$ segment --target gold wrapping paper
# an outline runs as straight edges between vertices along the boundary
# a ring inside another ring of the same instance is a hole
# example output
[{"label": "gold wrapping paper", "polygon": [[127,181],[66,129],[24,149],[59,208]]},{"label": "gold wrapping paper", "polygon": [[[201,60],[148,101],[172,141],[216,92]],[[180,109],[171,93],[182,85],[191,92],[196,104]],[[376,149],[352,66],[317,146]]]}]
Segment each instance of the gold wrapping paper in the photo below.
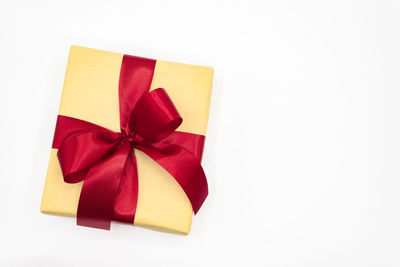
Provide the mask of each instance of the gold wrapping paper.
[{"label": "gold wrapping paper", "polygon": [[[59,114],[76,118],[97,124],[115,131],[120,132],[118,92],[118,86],[120,70],[123,54],[109,52],[75,46],[71,46],[61,100]],[[134,224],[150,228],[187,234],[190,229],[193,211],[190,203],[184,192],[171,175],[141,151],[135,150],[138,168],[139,188],[137,208]],[[183,118],[183,122],[177,130],[196,134],[205,135],[208,121],[213,74],[213,69],[209,67],[196,66],[162,61],[157,61],[152,82],[151,89],[162,87],[166,90]],[[57,149],[51,149],[50,160],[42,200],[41,211],[45,213],[72,216],[76,216],[82,183],[72,184],[64,183],[57,156]]]}]

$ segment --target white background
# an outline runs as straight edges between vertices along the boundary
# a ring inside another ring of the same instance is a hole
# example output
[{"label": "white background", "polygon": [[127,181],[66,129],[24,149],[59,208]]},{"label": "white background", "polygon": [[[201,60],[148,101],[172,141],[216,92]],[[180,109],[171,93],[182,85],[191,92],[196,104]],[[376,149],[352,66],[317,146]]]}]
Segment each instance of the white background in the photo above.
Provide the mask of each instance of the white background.
[{"label": "white background", "polygon": [[[0,265],[9,266],[268,266],[400,266],[400,76],[400,3],[395,1],[152,1],[2,1],[0,8]],[[41,214],[39,209],[69,48],[71,44],[179,62],[211,66],[215,68],[211,111],[203,164],[209,179],[210,194],[198,215],[194,218],[189,236],[172,235],[114,223],[110,232],[76,226],[74,219]]]}]

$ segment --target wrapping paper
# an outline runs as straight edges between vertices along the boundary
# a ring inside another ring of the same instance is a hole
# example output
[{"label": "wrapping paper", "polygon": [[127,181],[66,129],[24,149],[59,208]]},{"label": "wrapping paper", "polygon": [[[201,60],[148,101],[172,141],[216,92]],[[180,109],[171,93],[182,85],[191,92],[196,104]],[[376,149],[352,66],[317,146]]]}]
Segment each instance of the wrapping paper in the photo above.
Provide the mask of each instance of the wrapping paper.
[{"label": "wrapping paper", "polygon": [[[109,52],[76,46],[71,46],[61,100],[59,114],[87,121],[118,132],[120,128],[119,118],[118,85],[121,65],[123,54]],[[137,159],[139,188],[137,207],[134,224],[158,230],[178,232],[187,234],[190,229],[193,211],[190,202],[182,189],[172,176],[145,154],[138,150],[134,150]],[[213,68],[161,61],[157,61],[150,90],[161,87],[165,89],[183,118],[183,122],[177,131],[206,135],[212,85]],[[76,216],[81,189],[83,183],[69,184],[64,182],[57,156],[57,149],[51,149],[50,158],[42,200],[41,211],[45,213],[70,216]]]}]

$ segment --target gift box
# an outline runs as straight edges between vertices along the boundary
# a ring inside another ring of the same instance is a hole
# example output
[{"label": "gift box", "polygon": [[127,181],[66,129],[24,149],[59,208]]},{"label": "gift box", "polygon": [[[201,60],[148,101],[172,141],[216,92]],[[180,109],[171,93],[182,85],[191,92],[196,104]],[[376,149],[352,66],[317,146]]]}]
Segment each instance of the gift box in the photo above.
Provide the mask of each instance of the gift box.
[{"label": "gift box", "polygon": [[200,165],[208,120],[213,74],[213,68],[143,58],[76,46],[72,46],[70,50],[61,99],[55,135],[51,151],[40,211],[44,213],[78,217],[78,224],[100,228],[108,229],[109,220],[118,221],[159,230],[177,232],[187,234],[190,229],[193,212],[198,210],[208,193],[207,184]]}]

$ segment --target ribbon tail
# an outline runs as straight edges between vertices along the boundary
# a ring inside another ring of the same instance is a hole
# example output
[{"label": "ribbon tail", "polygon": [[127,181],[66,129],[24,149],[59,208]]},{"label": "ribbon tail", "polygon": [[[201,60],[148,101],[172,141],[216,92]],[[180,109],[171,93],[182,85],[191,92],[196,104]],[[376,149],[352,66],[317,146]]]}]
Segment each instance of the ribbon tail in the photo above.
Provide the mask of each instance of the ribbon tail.
[{"label": "ribbon tail", "polygon": [[174,177],[186,194],[192,205],[194,213],[196,214],[202,205],[208,194],[208,186],[206,177],[200,162],[192,153],[180,146],[167,144],[162,148],[157,148],[149,146],[137,145],[136,148],[142,151],[155,161]]},{"label": "ribbon tail", "polygon": [[135,216],[137,204],[138,194],[138,179],[137,164],[133,149],[130,149],[123,172],[120,183],[118,193],[116,197],[114,205],[113,220],[133,224]]},{"label": "ribbon tail", "polygon": [[123,174],[125,164],[131,148],[130,144],[126,143],[125,144],[121,143],[121,147],[112,154],[101,161],[94,166],[90,168],[84,181],[78,206],[77,217],[77,224],[83,226],[92,227],[102,229],[109,230],[113,214],[113,208],[115,199],[118,191],[121,178]]}]

